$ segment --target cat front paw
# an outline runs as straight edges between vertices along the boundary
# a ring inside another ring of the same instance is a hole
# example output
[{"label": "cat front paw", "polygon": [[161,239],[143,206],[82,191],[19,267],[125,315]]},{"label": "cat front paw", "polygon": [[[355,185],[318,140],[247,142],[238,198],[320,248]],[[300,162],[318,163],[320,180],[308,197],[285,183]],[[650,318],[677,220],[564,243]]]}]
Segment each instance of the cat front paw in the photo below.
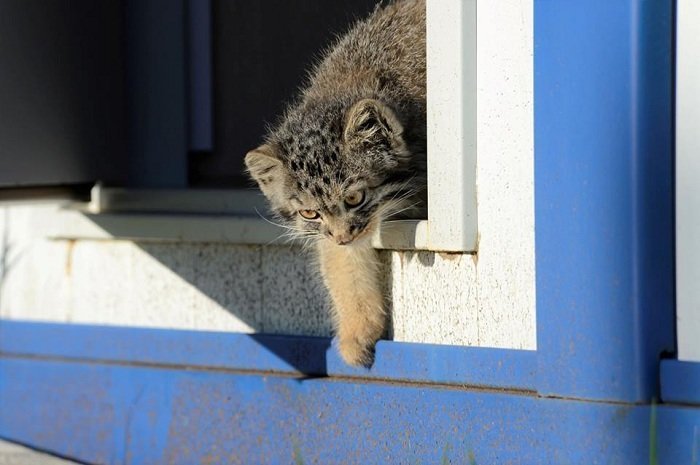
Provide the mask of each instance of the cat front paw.
[{"label": "cat front paw", "polygon": [[370,368],[374,361],[374,349],[376,341],[361,341],[355,338],[342,338],[337,340],[337,347],[342,359],[349,365],[359,367]]}]

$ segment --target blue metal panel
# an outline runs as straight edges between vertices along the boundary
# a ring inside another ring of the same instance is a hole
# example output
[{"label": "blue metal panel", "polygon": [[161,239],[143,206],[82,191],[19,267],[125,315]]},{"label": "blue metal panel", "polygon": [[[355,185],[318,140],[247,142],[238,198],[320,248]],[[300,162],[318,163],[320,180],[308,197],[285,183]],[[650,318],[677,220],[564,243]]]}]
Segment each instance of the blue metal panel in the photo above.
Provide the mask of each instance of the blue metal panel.
[{"label": "blue metal panel", "polygon": [[242,375],[210,371],[196,371],[0,358],[0,436],[90,462],[122,464],[265,463],[363,463],[546,464],[550,463],[629,464],[653,463],[649,438],[657,438],[659,464],[693,463],[693,450],[697,450],[700,409],[659,406],[653,419],[647,406],[549,399],[511,393],[433,388],[377,382],[358,384],[341,380]]},{"label": "blue metal panel", "polygon": [[635,0],[570,2],[535,0],[535,132],[536,244],[539,393],[584,398],[644,401],[657,396],[659,353],[674,350],[672,119],[672,1],[639,1]]},{"label": "blue metal panel", "polygon": [[98,361],[118,361],[167,365],[213,367],[240,370],[289,372],[313,376],[327,375],[350,376],[451,384],[474,385],[529,390],[535,387],[536,352],[405,343],[382,341],[377,345],[377,361],[371,370],[351,368],[342,362],[327,338],[302,337],[137,328],[37,323],[0,320],[0,354],[69,358]]},{"label": "blue metal panel", "polygon": [[[655,415],[651,416],[650,438],[655,438],[658,451],[659,464],[679,465],[683,464],[696,465],[700,462],[700,409],[687,407],[658,407]],[[648,463],[653,464],[650,460]]]},{"label": "blue metal panel", "polygon": [[[0,358],[0,421],[0,436],[51,450],[92,463],[173,464],[214,463],[265,464],[269,463],[366,464],[380,463],[527,464],[569,463],[602,464],[649,464],[649,407],[540,398],[495,391],[429,388],[423,385],[399,385],[383,382],[358,384],[345,380],[292,378],[267,375],[244,375],[211,371],[197,371]],[[658,415],[659,432],[675,423],[679,427],[700,419],[700,410],[664,408],[664,415]],[[660,463],[691,463],[687,436],[673,441],[685,450],[665,448],[663,452],[684,460],[672,462],[661,459]]]},{"label": "blue metal panel", "polygon": [[700,362],[683,362],[676,360],[663,360],[661,364],[661,399],[665,402],[700,405]]},{"label": "blue metal panel", "polygon": [[486,386],[535,391],[536,383],[536,352],[532,351],[406,343],[380,341],[377,346],[374,366],[369,370],[350,367],[342,361],[335,349],[328,353],[328,374],[332,375],[380,378],[478,386]]},{"label": "blue metal panel", "polygon": [[[364,378],[305,376],[299,365],[323,376],[325,356],[330,373],[340,361],[326,353],[329,341],[321,338],[299,338],[149,329],[12,322],[0,321],[0,436],[95,463],[200,463],[224,453],[231,463],[290,463],[296,454],[309,463],[452,463],[647,463],[650,454],[649,437],[658,439],[659,464],[689,463],[700,442],[700,408],[658,406],[656,418],[649,416],[648,406],[619,403],[586,402],[536,397],[532,392],[494,390],[430,384],[430,380],[500,385],[533,380],[531,373],[512,376],[529,363],[524,359],[508,357],[529,352],[480,349],[476,352],[412,344],[381,344],[386,366],[373,373],[338,369],[335,374],[347,374]],[[671,376],[673,388],[692,393],[695,385],[688,372]],[[697,364],[664,363],[664,373],[679,368],[698,368]],[[476,378],[471,378],[459,370],[472,363]],[[514,372],[506,376],[497,370],[509,364]],[[418,382],[393,383],[390,377],[408,380],[413,376]],[[248,374],[232,371],[237,369],[266,370]],[[464,356],[478,361],[459,365]]]}]

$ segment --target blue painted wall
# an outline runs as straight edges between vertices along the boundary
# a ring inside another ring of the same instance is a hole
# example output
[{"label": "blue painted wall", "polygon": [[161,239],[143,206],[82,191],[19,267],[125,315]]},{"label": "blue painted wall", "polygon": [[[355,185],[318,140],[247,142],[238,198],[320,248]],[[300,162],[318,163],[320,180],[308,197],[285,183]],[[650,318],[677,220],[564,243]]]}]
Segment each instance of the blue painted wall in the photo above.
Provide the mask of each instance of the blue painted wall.
[{"label": "blue painted wall", "polygon": [[540,393],[585,398],[647,401],[658,396],[658,367],[661,354],[675,352],[673,186],[673,1],[548,1],[535,1],[535,157],[537,310]]},{"label": "blue painted wall", "polygon": [[[329,379],[297,379],[288,377],[81,363],[7,359],[0,361],[0,379],[13,381],[0,383],[0,436],[34,444],[94,463],[171,464],[219,463],[262,464],[314,463],[321,464],[385,464],[394,463],[511,464],[562,463],[641,464],[649,461],[649,407],[556,400],[504,392],[475,391],[378,382]],[[689,459],[691,449],[686,447],[686,453],[677,457]],[[700,414],[697,410],[689,421],[699,421]]]},{"label": "blue painted wall", "polygon": [[[691,463],[700,443],[700,406],[579,400],[544,396],[525,386],[515,390],[498,383],[529,380],[496,374],[488,378],[477,364],[473,378],[463,372],[456,354],[469,355],[469,350],[454,351],[434,373],[407,369],[408,362],[424,363],[409,350],[403,352],[405,370],[342,373],[333,368],[334,353],[327,340],[270,336],[12,322],[0,320],[0,436],[92,463],[130,464],[211,463],[465,463],[524,464],[528,463],[675,464]],[[320,361],[315,373],[301,371],[300,359]],[[453,365],[462,382],[441,379]],[[490,359],[494,373],[501,367],[495,350]],[[398,357],[402,343],[384,352]]]}]

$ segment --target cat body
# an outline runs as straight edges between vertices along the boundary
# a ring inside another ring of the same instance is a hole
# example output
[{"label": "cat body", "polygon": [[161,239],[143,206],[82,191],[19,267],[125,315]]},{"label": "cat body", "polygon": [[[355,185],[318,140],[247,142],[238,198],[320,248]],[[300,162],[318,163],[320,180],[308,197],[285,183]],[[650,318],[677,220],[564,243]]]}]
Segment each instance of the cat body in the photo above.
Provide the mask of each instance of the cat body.
[{"label": "cat body", "polygon": [[371,235],[383,221],[424,205],[426,160],[425,0],[401,0],[377,9],[365,20],[358,23],[330,49],[311,73],[308,84],[286,112],[279,125],[267,135],[266,144],[246,154],[246,167],[268,199],[272,210],[294,234],[314,240],[318,253],[321,275],[332,299],[338,348],[343,359],[351,365],[371,365],[375,343],[385,331],[387,319],[377,252],[371,246]]}]

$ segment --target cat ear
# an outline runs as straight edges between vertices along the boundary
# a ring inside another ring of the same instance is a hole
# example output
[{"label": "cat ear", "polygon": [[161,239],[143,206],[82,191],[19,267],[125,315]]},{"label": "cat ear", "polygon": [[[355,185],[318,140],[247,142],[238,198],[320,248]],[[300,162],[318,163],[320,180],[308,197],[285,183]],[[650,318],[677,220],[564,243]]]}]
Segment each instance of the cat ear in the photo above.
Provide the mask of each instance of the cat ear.
[{"label": "cat ear", "polygon": [[343,135],[346,143],[351,144],[368,144],[389,142],[390,147],[395,148],[403,145],[402,135],[403,127],[394,113],[388,106],[375,99],[363,99],[356,103],[347,113]]},{"label": "cat ear", "polygon": [[281,161],[277,156],[273,148],[269,145],[265,144],[247,153],[245,158],[245,162],[247,169],[251,176],[261,187],[274,182],[276,176],[282,167]]},{"label": "cat ear", "polygon": [[258,184],[262,191],[272,204],[273,208],[280,209],[284,204],[284,190],[286,185],[287,173],[275,149],[270,144],[265,144],[247,153],[245,159],[245,163],[248,171],[251,176]]}]

